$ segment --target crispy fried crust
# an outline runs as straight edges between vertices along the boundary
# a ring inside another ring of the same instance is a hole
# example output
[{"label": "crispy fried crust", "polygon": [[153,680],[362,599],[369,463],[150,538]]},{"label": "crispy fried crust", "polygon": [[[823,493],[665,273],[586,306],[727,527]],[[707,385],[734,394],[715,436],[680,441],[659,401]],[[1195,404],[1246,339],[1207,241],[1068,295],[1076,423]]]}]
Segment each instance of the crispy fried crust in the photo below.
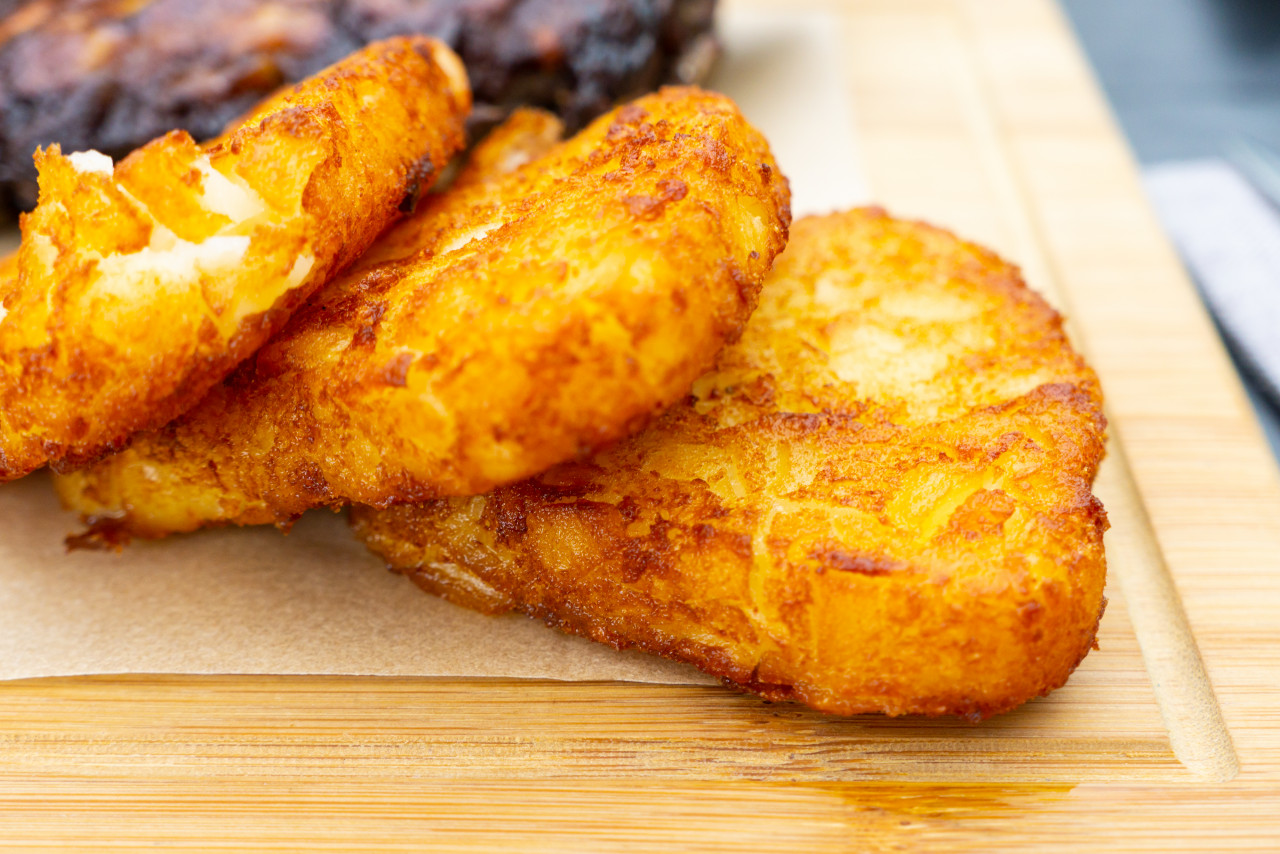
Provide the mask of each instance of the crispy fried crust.
[{"label": "crispy fried crust", "polygon": [[1103,604],[1105,514],[1089,489],[1103,452],[1104,421],[1097,378],[1065,340],[1059,318],[1000,258],[937,229],[867,210],[799,221],[742,340],[726,350],[716,371],[697,380],[691,396],[642,433],[591,458],[487,495],[391,509],[353,509],[355,530],[373,550],[429,590],[487,612],[518,609],[568,631],[621,647],[636,647],[687,662],[770,699],[793,699],[830,712],[988,716],[1060,686],[1092,645]]},{"label": "crispy fried crust", "polygon": [[366,248],[461,146],[469,96],[462,66],[447,47],[427,39],[398,39],[375,44],[267,103],[246,125],[203,148],[179,131],[153,141],[116,165],[96,153],[64,156],[56,146],[35,157],[41,173],[41,204],[23,220],[16,279],[0,286],[5,316],[0,319],[0,480],[18,477],[49,461],[76,465],[122,445],[135,430],[159,426],[189,408],[268,338],[311,293]]},{"label": "crispy fried crust", "polygon": [[216,0],[28,0],[15,10],[0,4],[0,198],[12,191],[18,204],[29,209],[34,202],[35,176],[30,157],[37,146],[59,143],[67,150],[92,148],[118,157],[177,127],[201,141],[220,133],[225,125],[280,86],[299,81],[374,40],[412,33],[440,38],[461,55],[475,86],[475,121],[485,127],[520,103],[557,110],[574,130],[617,103],[668,83],[699,83],[715,53],[711,30],[715,0]]},{"label": "crispy fried crust", "polygon": [[485,180],[483,175],[510,157],[518,163],[549,129],[535,115],[479,152],[472,172],[390,233],[345,275],[327,287],[277,337],[192,412],[162,431],[139,437],[128,451],[58,482],[65,504],[87,516],[106,517],[130,533],[153,537],[206,524],[284,522],[311,507],[349,503],[386,504],[478,492],[521,479],[635,431],[653,415],[679,399],[743,327],[789,224],[788,191],[764,140],[725,97],[693,89],[667,89],[618,110],[514,172]]}]

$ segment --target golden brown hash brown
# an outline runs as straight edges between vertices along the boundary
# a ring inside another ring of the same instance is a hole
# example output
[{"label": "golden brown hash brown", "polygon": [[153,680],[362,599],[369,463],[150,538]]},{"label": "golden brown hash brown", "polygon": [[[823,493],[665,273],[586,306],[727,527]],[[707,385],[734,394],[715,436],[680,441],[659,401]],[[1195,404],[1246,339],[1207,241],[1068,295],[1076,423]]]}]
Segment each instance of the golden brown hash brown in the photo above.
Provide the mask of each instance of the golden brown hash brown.
[{"label": "golden brown hash brown", "polygon": [[40,173],[40,204],[24,218],[16,269],[0,291],[0,481],[20,476],[47,462],[79,464],[124,444],[135,430],[160,426],[191,406],[266,340],[311,293],[367,247],[461,146],[469,96],[464,72],[455,55],[439,42],[414,37],[375,44],[271,100],[247,124],[203,147],[181,131],[156,139],[115,165],[96,151],[63,155],[57,146],[35,154]]},{"label": "golden brown hash brown", "polygon": [[128,451],[58,482],[64,503],[88,517],[108,518],[117,531],[152,537],[213,523],[286,522],[310,507],[358,502],[380,505],[475,493],[520,480],[628,434],[684,395],[729,340],[736,339],[756,302],[760,284],[784,244],[789,223],[788,191],[763,138],[725,97],[692,89],[666,89],[602,117],[577,136],[509,173],[483,177],[545,141],[548,121],[529,114],[475,154],[475,169],[384,238],[346,274],[328,286],[279,335],[190,413],[162,430],[139,437]]},{"label": "golden brown hash brown", "polygon": [[799,221],[741,341],[725,350],[715,371],[698,379],[689,398],[643,432],[594,456],[483,496],[352,513],[355,529],[372,549],[429,590],[488,612],[518,609],[563,629],[620,647],[636,647],[686,662],[769,699],[794,699],[829,712],[987,716],[1060,686],[1092,645],[1103,605],[1105,513],[1089,489],[1103,452],[1104,422],[1096,376],[1069,346],[1056,313],[1023,284],[1018,271],[992,254],[939,230],[865,210]]}]

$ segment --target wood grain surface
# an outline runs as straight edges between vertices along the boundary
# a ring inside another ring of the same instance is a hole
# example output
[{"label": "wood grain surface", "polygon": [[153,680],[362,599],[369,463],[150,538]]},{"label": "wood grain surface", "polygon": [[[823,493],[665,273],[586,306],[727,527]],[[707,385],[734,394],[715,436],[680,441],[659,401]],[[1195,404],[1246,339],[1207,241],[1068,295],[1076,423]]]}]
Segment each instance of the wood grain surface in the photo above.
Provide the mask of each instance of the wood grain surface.
[{"label": "wood grain surface", "polygon": [[457,680],[141,676],[27,681],[0,685],[0,844],[15,848],[258,850],[566,850],[815,851],[1064,850],[1165,851],[1280,850],[1280,479],[1219,340],[1143,199],[1135,169],[1070,33],[1052,0],[743,0],[728,6],[825,9],[841,23],[861,153],[877,197],[896,214],[927,219],[992,246],[1023,265],[1029,281],[1059,305],[1104,382],[1111,422],[1111,454],[1098,485],[1114,526],[1108,540],[1111,603],[1100,633],[1101,644],[1061,692],[980,725],[912,718],[837,719],[712,688],[616,684]]}]

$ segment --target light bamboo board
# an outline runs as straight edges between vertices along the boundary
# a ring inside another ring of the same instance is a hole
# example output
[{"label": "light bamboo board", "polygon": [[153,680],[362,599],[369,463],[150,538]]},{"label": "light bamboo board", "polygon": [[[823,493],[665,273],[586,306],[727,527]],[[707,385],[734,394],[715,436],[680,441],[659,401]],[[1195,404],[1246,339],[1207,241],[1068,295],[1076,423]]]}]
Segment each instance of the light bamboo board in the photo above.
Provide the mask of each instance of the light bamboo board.
[{"label": "light bamboo board", "polygon": [[446,850],[765,850],[1280,850],[1280,478],[1212,328],[1143,200],[1135,170],[1060,14],[1049,0],[858,0],[849,3],[746,0],[751,6],[824,8],[844,20],[849,82],[866,169],[878,197],[897,214],[923,217],[1000,249],[1070,316],[1075,337],[1102,375],[1112,421],[1112,451],[1098,489],[1112,516],[1110,604],[1097,651],[1055,695],[979,726],[917,719],[834,719],[709,688],[511,681],[137,677],[47,680],[0,685],[0,842],[16,846],[383,850],[433,846]]}]

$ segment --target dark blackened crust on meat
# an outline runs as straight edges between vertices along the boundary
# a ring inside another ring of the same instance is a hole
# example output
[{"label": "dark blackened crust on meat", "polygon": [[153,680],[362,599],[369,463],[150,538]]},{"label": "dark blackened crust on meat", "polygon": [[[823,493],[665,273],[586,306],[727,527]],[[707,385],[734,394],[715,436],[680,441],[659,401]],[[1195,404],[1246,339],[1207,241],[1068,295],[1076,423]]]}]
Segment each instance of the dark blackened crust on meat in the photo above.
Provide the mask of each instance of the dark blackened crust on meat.
[{"label": "dark blackened crust on meat", "polygon": [[668,82],[698,83],[715,53],[712,25],[715,0],[305,0],[149,0],[127,4],[112,0],[32,0],[0,20],[0,197],[28,210],[36,199],[31,154],[37,146],[60,142],[64,151],[94,149],[118,157],[175,128],[187,129],[197,140],[211,138],[278,87],[302,79],[373,40],[410,33],[433,35],[450,44],[463,58],[475,92],[475,129],[486,128],[523,103],[558,111],[572,132],[615,104]]}]

